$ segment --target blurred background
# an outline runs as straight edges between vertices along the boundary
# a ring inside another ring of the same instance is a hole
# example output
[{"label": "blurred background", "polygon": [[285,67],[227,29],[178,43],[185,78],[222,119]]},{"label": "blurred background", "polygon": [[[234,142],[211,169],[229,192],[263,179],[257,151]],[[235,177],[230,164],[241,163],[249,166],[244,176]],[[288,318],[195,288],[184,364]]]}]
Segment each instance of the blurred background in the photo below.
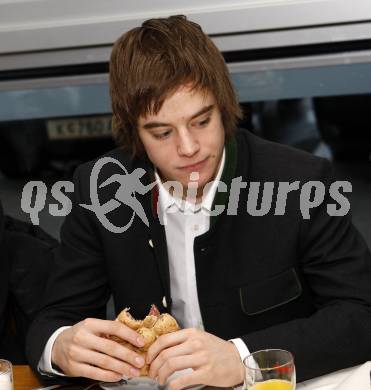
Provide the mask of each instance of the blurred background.
[{"label": "blurred background", "polygon": [[[371,2],[367,0],[254,0],[226,1],[187,0],[131,1],[63,0],[0,0],[0,197],[7,214],[29,222],[29,217],[21,209],[21,195],[24,184],[31,180],[43,180],[49,187],[57,180],[70,180],[75,167],[82,162],[97,157],[115,146],[111,137],[111,111],[108,87],[108,61],[113,42],[124,32],[151,17],[184,14],[201,25],[223,53],[245,114],[241,126],[262,137],[298,148],[333,161],[337,179],[351,181],[354,191],[349,195],[355,224],[370,246],[371,242],[371,131],[370,127],[371,105]],[[40,226],[58,239],[63,217],[52,217],[46,208],[40,215]]]}]

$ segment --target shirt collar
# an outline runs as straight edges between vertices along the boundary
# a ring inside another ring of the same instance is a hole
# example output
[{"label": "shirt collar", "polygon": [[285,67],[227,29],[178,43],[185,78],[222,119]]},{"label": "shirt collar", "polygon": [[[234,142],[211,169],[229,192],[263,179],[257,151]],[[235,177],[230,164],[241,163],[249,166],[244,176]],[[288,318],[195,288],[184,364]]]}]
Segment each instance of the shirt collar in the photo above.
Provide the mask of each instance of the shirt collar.
[{"label": "shirt collar", "polygon": [[155,177],[159,192],[159,199],[158,199],[161,210],[166,211],[175,205],[179,210],[183,211],[186,209],[193,209],[195,213],[201,209],[201,208],[211,213],[211,209],[217,188],[224,168],[225,162],[225,148],[224,148],[220,164],[219,165],[218,172],[207,192],[204,196],[201,204],[191,205],[182,199],[178,197],[172,196],[165,187],[162,182],[160,178],[156,169],[155,170]]}]

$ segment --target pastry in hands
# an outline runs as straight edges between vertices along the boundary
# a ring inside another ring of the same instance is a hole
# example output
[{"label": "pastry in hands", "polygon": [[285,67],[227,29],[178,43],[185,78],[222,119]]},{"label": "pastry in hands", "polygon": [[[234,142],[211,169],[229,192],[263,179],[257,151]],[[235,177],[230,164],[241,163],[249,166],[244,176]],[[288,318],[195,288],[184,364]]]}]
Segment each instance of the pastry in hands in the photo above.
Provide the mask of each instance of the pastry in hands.
[{"label": "pastry in hands", "polygon": [[[135,320],[130,313],[128,308],[124,309],[115,320],[124,324],[134,330],[143,337],[145,343],[143,347],[139,348],[115,336],[110,336],[109,338],[134,351],[141,355],[146,360],[146,355],[149,348],[156,340],[159,336],[179,330],[180,328],[174,317],[167,313],[161,314],[155,305],[152,305],[148,315],[142,320]],[[140,370],[140,376],[147,376],[149,371],[149,365],[145,364]]]}]

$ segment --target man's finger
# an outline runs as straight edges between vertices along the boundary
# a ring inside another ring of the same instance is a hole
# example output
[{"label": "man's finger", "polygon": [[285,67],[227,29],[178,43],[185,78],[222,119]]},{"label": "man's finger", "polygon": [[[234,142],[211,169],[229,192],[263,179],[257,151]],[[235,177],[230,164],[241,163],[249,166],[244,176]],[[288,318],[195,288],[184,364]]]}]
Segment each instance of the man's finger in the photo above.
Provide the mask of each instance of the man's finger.
[{"label": "man's finger", "polygon": [[196,371],[195,370],[192,374],[181,376],[169,382],[167,386],[167,390],[179,390],[192,386],[205,384],[205,380],[203,372],[200,370]]},{"label": "man's finger", "polygon": [[189,334],[188,329],[185,329],[166,334],[161,336],[152,344],[147,353],[146,363],[150,364],[155,359],[162,350],[169,348],[182,343],[187,340]]},{"label": "man's finger", "polygon": [[188,343],[184,343],[177,345],[161,351],[159,355],[152,361],[149,372],[149,377],[156,378],[158,374],[158,370],[170,359],[179,356],[189,355],[192,353],[192,349]]},{"label": "man's finger", "polygon": [[114,341],[93,335],[86,342],[86,347],[89,349],[98,351],[118,359],[124,362],[126,362],[135,367],[140,368],[145,364],[144,358],[139,354],[125,347]]},{"label": "man's finger", "polygon": [[161,367],[158,372],[157,376],[159,384],[165,384],[168,379],[174,372],[190,368],[197,368],[200,364],[199,357],[192,355],[178,356],[170,359],[165,362]]},{"label": "man's finger", "polygon": [[122,379],[123,375],[130,377],[136,377],[140,374],[139,370],[133,367],[129,364],[122,361],[114,358],[110,356],[94,351],[83,349],[80,351],[78,363],[86,364],[119,374]]},{"label": "man's finger", "polygon": [[118,337],[126,341],[135,346],[140,347],[144,346],[144,341],[142,337],[134,330],[125,325],[118,321],[102,320],[98,319],[88,318],[83,321],[85,327],[94,333],[97,334],[113,335]]},{"label": "man's finger", "polygon": [[88,378],[99,381],[110,382],[114,382],[118,381],[122,379],[122,375],[116,373],[112,371],[106,370],[86,364],[82,363],[76,363],[74,370],[77,374],[74,376],[80,376]]}]

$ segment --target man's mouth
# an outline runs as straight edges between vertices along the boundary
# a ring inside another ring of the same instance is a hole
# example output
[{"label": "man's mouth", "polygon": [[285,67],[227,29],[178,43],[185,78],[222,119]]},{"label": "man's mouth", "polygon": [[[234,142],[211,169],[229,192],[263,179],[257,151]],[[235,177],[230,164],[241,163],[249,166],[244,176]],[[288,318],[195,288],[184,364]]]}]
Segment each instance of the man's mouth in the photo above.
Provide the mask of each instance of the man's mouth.
[{"label": "man's mouth", "polygon": [[183,171],[191,172],[194,171],[199,171],[203,168],[206,163],[208,159],[208,157],[206,157],[206,158],[196,163],[181,167],[177,168]]}]

